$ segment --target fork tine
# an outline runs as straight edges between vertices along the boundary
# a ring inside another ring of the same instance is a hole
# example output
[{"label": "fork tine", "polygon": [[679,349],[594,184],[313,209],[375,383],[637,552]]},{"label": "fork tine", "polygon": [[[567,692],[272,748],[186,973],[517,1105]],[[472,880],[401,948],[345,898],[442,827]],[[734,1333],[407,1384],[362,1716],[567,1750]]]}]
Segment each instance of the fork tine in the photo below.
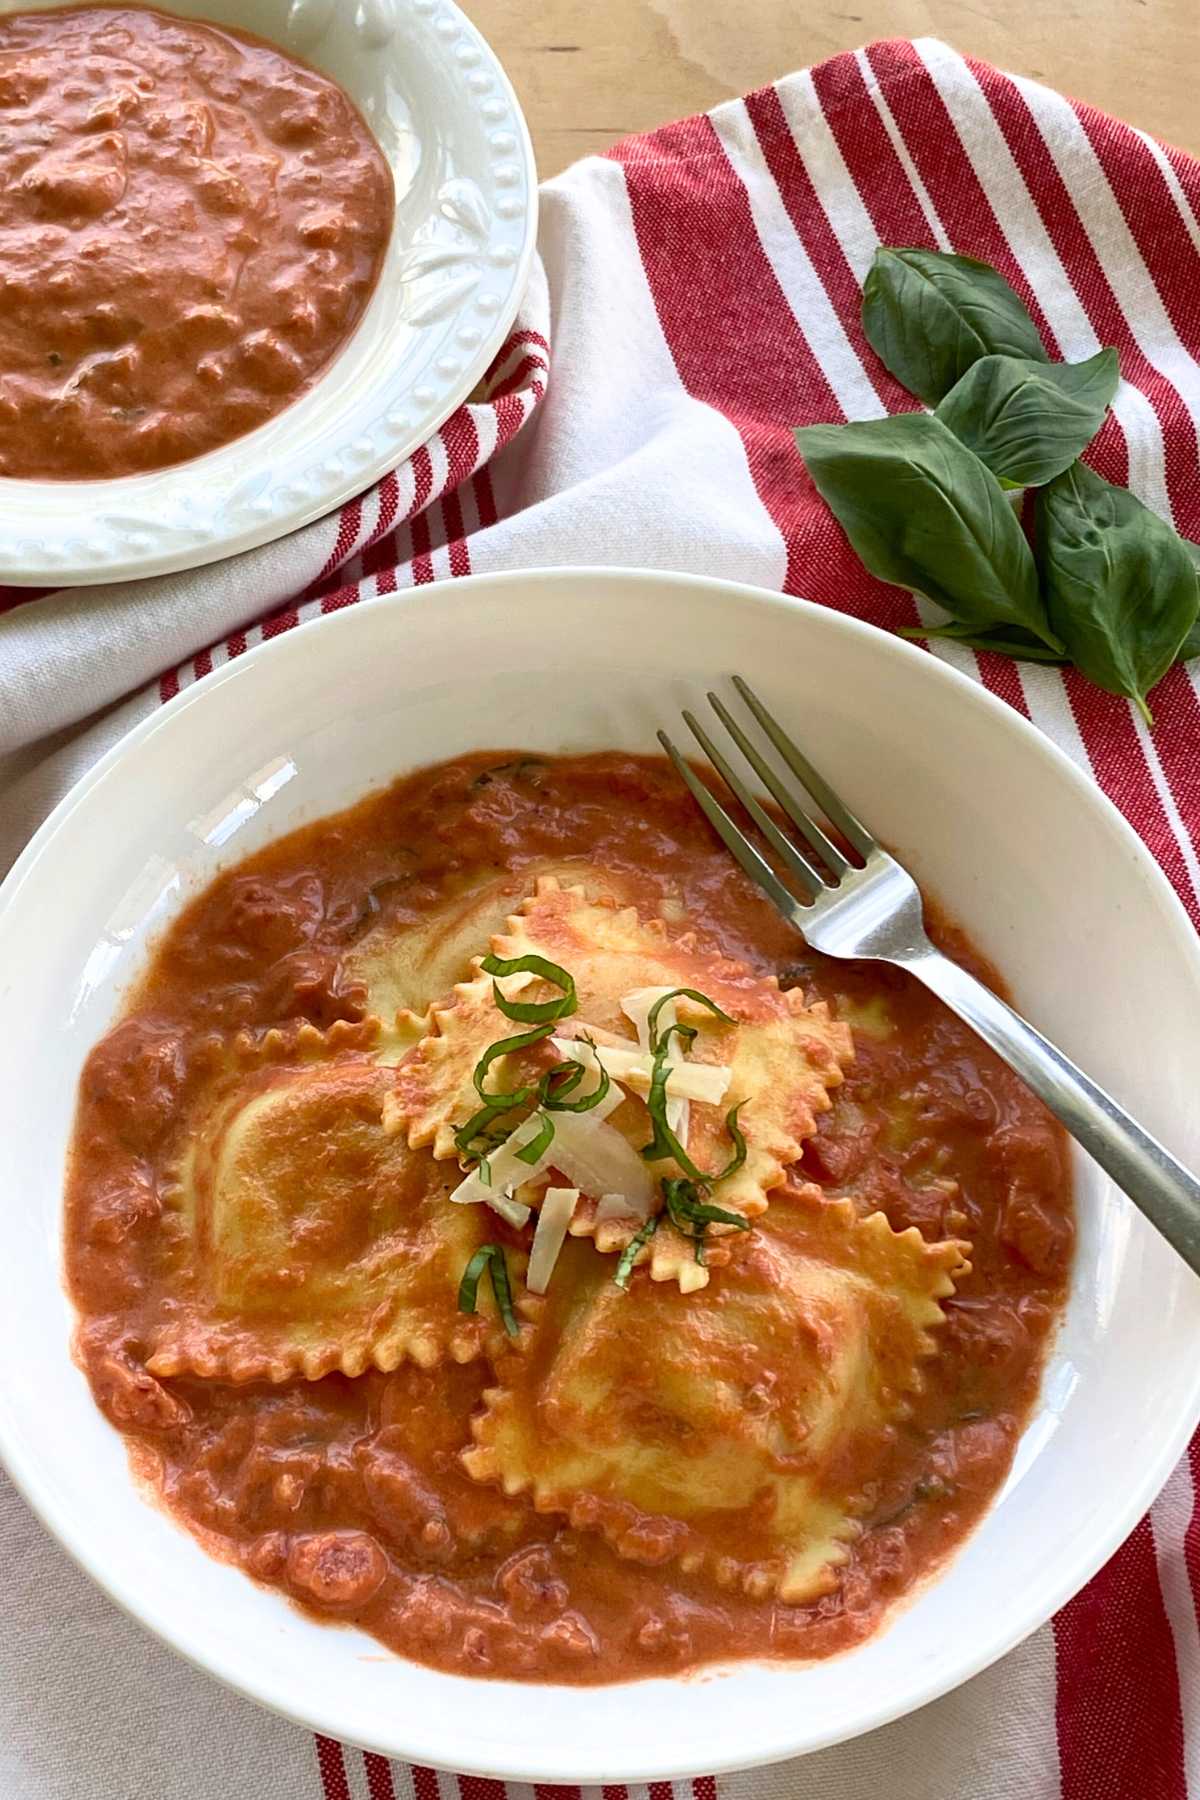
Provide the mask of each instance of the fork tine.
[{"label": "fork tine", "polygon": [[784,915],[795,921],[797,913],[803,910],[803,903],[787,890],[766,861],[744,836],[706,786],[696,775],[666,733],[659,729],[657,737],[686,786],[743,871],[761,888]]},{"label": "fork tine", "polygon": [[865,858],[880,848],[869,831],[845,805],[782,729],[772,715],[740,676],[734,675],[732,679],[734,685],[778,751],[835,828],[842,832],[855,849]]},{"label": "fork tine", "polygon": [[690,712],[685,709],[682,716],[696,740],[723,780],[766,837],[787,868],[803,883],[813,899],[823,890],[826,884],[820,873],[784,836]]},{"label": "fork tine", "polygon": [[707,697],[715,712],[743,755],[786,815],[802,833],[811,847],[826,863],[837,879],[847,873],[851,866],[847,859],[821,828],[805,811],[737,723],[717,694],[710,691]]}]

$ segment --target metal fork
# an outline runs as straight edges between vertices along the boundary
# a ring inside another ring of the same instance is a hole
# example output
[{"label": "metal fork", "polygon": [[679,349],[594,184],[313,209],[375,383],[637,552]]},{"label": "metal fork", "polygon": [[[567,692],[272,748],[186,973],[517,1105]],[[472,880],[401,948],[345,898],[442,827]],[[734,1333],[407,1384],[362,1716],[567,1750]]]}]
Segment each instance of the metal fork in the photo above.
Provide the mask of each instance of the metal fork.
[{"label": "metal fork", "polygon": [[930,944],[924,925],[922,899],[914,879],[877,841],[806,758],[742,678],[733,683],[768,742],[828,822],[862,861],[847,857],[714,692],[707,695],[714,712],[750,768],[806,842],[803,851],[785,836],[726,756],[688,710],[682,718],[717,772],[759,829],[803,896],[792,893],[662,730],[657,735],[685,784],[740,866],[816,951],[832,957],[881,961],[901,967],[917,977],[1007,1062],[1166,1238],[1196,1274],[1200,1274],[1200,1182],[1067,1057],[994,993]]}]

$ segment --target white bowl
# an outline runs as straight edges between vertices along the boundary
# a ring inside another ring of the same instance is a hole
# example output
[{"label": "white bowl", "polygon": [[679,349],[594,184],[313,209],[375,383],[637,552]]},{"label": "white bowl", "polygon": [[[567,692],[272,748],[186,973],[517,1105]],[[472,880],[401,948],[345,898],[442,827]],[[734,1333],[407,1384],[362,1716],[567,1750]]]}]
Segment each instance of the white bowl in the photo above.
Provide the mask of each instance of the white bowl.
[{"label": "white bowl", "polygon": [[[191,461],[143,475],[88,482],[0,481],[0,583],[59,586],[123,580],[197,566],[281,537],[361,493],[427,441],[477,384],[508,333],[527,285],[536,240],[537,196],[533,153],[523,115],[501,66],[481,35],[451,0],[167,0],[166,10],[247,30],[277,43],[338,80],[362,110],[392,168],[398,197],[395,226],[376,294],[355,333],[313,387],[291,406],[251,433]],[[78,0],[0,0],[0,13],[52,9]]]},{"label": "white bowl", "polygon": [[733,668],[756,684],[859,808],[1009,977],[1018,1003],[1183,1156],[1199,1162],[1200,956],[1191,928],[1151,858],[1101,794],[1016,713],[924,652],[833,612],[728,584],[639,572],[561,570],[466,579],[335,614],[228,664],[133,731],[58,807],[0,890],[0,1168],[4,1254],[0,1261],[0,1367],[0,1450],[15,1480],[51,1530],[116,1600],[188,1657],[258,1700],[328,1734],[416,1762],[540,1781],[647,1780],[768,1762],[844,1739],[917,1707],[981,1669],[1041,1623],[1088,1579],[1142,1516],[1200,1415],[1200,1284],[1091,1165],[1080,1165],[1078,1262],[1068,1314],[1004,1492],[956,1559],[863,1648],[807,1668],[738,1664],[721,1678],[582,1689],[467,1681],[388,1657],[356,1630],[323,1628],[215,1560],[134,1491],[121,1442],[96,1409],[66,1347],[72,1318],[59,1281],[60,1190],[78,1073],[165,920],[220,868],[412,767],[481,747],[654,749],[653,729]]}]

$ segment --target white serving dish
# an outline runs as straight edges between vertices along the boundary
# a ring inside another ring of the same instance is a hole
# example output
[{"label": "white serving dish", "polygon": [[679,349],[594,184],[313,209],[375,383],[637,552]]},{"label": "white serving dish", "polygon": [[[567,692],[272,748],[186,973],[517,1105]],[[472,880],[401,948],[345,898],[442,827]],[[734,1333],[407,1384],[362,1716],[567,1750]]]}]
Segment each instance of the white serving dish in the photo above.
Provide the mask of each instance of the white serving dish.
[{"label": "white serving dish", "polygon": [[[428,439],[475,387],[509,332],[527,284],[536,239],[537,191],[532,147],[521,109],[497,57],[452,0],[170,0],[163,10],[233,26],[272,40],[337,79],[363,111],[393,170],[398,197],[395,227],[377,291],[357,331],[310,391],[262,427],[199,458],[148,474],[85,483],[0,480],[0,583],[56,586],[125,580],[197,566],[281,537],[361,493]],[[53,10],[65,0],[0,0],[0,13]]]},{"label": "white serving dish", "polygon": [[767,1762],[849,1738],[919,1706],[983,1668],[1043,1621],[1090,1577],[1137,1522],[1182,1450],[1200,1415],[1200,1284],[1090,1164],[1079,1163],[1079,1253],[1067,1319],[1050,1358],[1041,1398],[999,1499],[957,1558],[863,1648],[805,1668],[743,1664],[717,1676],[590,1689],[467,1681],[391,1658],[355,1630],[321,1628],[206,1554],[134,1489],[120,1440],[99,1414],[67,1349],[72,1317],[59,1278],[60,1192],[78,1072],[167,918],[220,868],[414,766],[485,746],[569,752],[607,746],[654,749],[654,729],[734,668],[759,688],[881,836],[895,846],[1010,979],[1018,1004],[1186,1159],[1200,1163],[1194,1071],[1200,1066],[1200,951],[1184,914],[1146,850],[1095,787],[1016,713],[921,650],[833,612],[734,585],[646,572],[564,570],[476,578],[420,590],[330,616],[226,665],[134,730],[59,806],[0,889],[0,1179],[4,1249],[0,1271],[0,1451],[14,1479],[50,1529],[111,1596],[184,1655],[261,1702],[326,1733],[411,1761],[540,1781],[640,1781]]}]

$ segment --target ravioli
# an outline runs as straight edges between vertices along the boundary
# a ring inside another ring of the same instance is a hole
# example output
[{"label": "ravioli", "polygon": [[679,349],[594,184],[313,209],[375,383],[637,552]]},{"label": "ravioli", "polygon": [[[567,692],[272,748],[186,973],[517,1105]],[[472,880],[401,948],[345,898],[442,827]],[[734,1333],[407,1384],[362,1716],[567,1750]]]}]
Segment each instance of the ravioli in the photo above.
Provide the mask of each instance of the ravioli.
[{"label": "ravioli", "polygon": [[[428,1368],[448,1356],[463,1362],[480,1355],[498,1325],[490,1293],[481,1293],[479,1316],[459,1314],[456,1295],[463,1268],[486,1234],[476,1209],[453,1207],[433,1165],[383,1130],[380,1113],[393,1075],[384,1061],[388,1041],[375,1024],[374,1032],[272,1034],[260,1045],[239,1044],[242,1068],[216,1087],[167,1193],[164,1227],[176,1243],[171,1304],[152,1338],[147,1366],[156,1377],[184,1374],[239,1381],[393,1369],[407,1357]],[[377,1055],[344,1049],[369,1037]]]},{"label": "ravioli", "polygon": [[[506,923],[516,898],[536,878],[531,874],[516,888],[511,875],[468,880],[458,893],[449,895],[434,910],[398,927],[382,922],[367,930],[343,957],[348,978],[364,987],[370,1012],[388,1020],[398,1013],[421,1014],[432,999],[438,999],[472,973],[472,960]],[[612,881],[593,865],[578,859],[570,863],[554,863],[553,869],[595,892],[608,892]],[[403,892],[405,878],[384,884]]]},{"label": "ravioli", "polygon": [[[688,1152],[701,1168],[717,1168],[729,1158],[725,1113],[740,1102],[739,1124],[748,1146],[744,1165],[719,1186],[720,1205],[749,1217],[761,1214],[803,1147],[853,1051],[849,1029],[832,1019],[825,1003],[806,1006],[799,990],[781,991],[775,978],[760,978],[743,964],[702,952],[693,933],[672,938],[663,920],[642,920],[635,910],[545,876],[502,933],[491,938],[491,949],[504,960],[537,954],[566,969],[574,979],[579,1007],[563,1030],[634,1044],[623,1002],[641,990],[691,988],[710,997],[735,1023],[723,1023],[708,1008],[682,996],[676,1003],[679,1016],[698,1031],[688,1059],[730,1067],[731,1081],[721,1106],[690,1103]],[[479,972],[431,1010],[432,1030],[400,1064],[385,1116],[388,1129],[405,1133],[412,1148],[430,1146],[439,1160],[456,1155],[455,1133],[480,1105],[472,1075],[486,1047],[518,1030],[494,1004],[492,978]],[[642,1253],[657,1280],[677,1279],[688,1264],[687,1286],[703,1286],[705,1275],[688,1240],[664,1226],[661,1245]],[[598,1248],[621,1250],[628,1244],[639,1223],[613,1219],[597,1235]],[[645,1108],[626,1108],[611,1121],[640,1147],[646,1140]],[[595,1209],[582,1203],[572,1233],[589,1232]],[[656,1177],[680,1172],[670,1159],[653,1164]],[[507,1082],[501,1063],[490,1078],[496,1088]],[[712,1237],[732,1228],[716,1225]]]},{"label": "ravioli", "polygon": [[954,1240],[929,1245],[915,1229],[895,1233],[882,1213],[860,1218],[849,1201],[830,1201],[810,1184],[777,1195],[766,1222],[713,1279],[702,1302],[636,1276],[626,1294],[586,1243],[567,1243],[545,1300],[526,1297],[520,1343],[502,1357],[463,1461],[470,1475],[512,1494],[530,1492],[538,1511],[565,1514],[576,1528],[597,1530],[626,1558],[709,1570],[721,1584],[801,1604],[835,1588],[884,1445],[922,1385],[921,1365],[934,1351],[942,1303],[967,1267],[966,1246]]}]

